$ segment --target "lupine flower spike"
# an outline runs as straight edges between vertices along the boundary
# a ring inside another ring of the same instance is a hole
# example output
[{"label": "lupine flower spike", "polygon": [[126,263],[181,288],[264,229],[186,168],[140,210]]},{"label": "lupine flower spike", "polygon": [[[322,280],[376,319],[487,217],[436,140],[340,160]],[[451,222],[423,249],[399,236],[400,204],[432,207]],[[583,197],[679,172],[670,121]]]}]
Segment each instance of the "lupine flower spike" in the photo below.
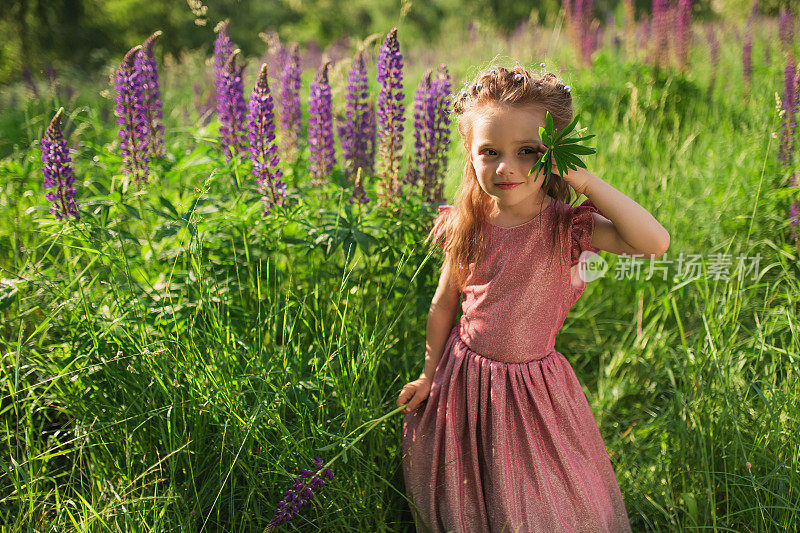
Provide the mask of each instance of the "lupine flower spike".
[{"label": "lupine flower spike", "polygon": [[434,101],[433,118],[433,138],[432,167],[428,179],[427,189],[432,196],[433,202],[444,203],[444,175],[448,162],[448,152],[451,130],[450,126],[451,122],[449,114],[451,95],[451,83],[446,64],[441,64],[435,78],[432,83],[432,88]]},{"label": "lupine flower spike", "polygon": [[294,42],[289,50],[284,49],[282,55],[284,60],[282,69],[280,97],[280,123],[283,136],[282,145],[283,151],[294,154],[298,151],[297,142],[300,137],[302,128],[302,119],[300,95],[301,81],[301,72],[298,45]]},{"label": "lupine flower spike", "polygon": [[328,80],[328,70],[331,62],[326,61],[316,74],[310,88],[308,133],[309,143],[309,172],[313,179],[311,185],[318,186],[324,183],[324,178],[330,175],[335,162],[333,131],[332,105],[331,90]]},{"label": "lupine flower spike", "polygon": [[368,148],[367,149],[365,170],[371,173],[374,173],[376,146],[376,137],[377,131],[375,102],[374,98],[370,98],[367,105],[363,136],[366,140]]},{"label": "lupine flower spike", "polygon": [[[301,477],[294,478],[294,484],[292,488],[283,492],[284,498],[278,505],[273,517],[267,527],[267,531],[271,531],[279,526],[288,522],[315,496],[314,491],[322,488],[325,484],[324,478],[331,480],[334,476],[333,472],[330,468],[326,468],[321,472],[321,476],[313,475],[323,467],[323,462],[320,457],[314,456],[314,471],[302,468],[299,471]],[[308,482],[302,481],[312,476],[314,477]]]},{"label": "lupine flower spike", "polygon": [[159,30],[146,39],[136,57],[136,65],[142,77],[144,93],[145,114],[147,118],[150,153],[151,157],[165,157],[164,140],[164,126],[161,121],[163,116],[160,95],[157,64],[153,50],[153,45],[156,39],[163,33]]},{"label": "lupine flower spike", "polygon": [[744,41],[742,53],[742,65],[743,78],[745,86],[745,91],[749,93],[752,83],[752,41],[753,43],[752,30],[753,24],[757,15],[757,3],[754,3],[746,24]]},{"label": "lupine flower spike", "polygon": [[787,60],[784,71],[784,90],[781,102],[781,109],[782,125],[779,149],[779,158],[784,168],[789,167],[793,164],[792,155],[795,150],[795,133],[797,126],[798,101],[797,100],[798,88],[796,84],[798,74],[795,63],[794,57],[791,53]]},{"label": "lupine flower spike", "polygon": [[791,227],[791,237],[795,242],[797,246],[798,243],[797,226],[800,221],[800,207],[798,204],[798,199],[800,199],[800,190],[797,177],[797,173],[794,173],[790,179],[790,185],[795,194],[795,198],[790,205],[789,214],[789,219]]},{"label": "lupine flower spike", "polygon": [[[443,201],[443,173],[447,165],[447,149],[450,142],[450,122],[448,111],[451,85],[446,65],[442,64],[435,76],[430,68],[423,77],[415,96],[414,131],[415,143],[414,154],[406,180],[413,185],[419,180],[423,179],[426,198],[429,202]],[[476,84],[476,90],[480,90],[481,84]]]},{"label": "lupine flower spike", "polygon": [[115,80],[117,94],[115,98],[117,122],[119,126],[120,150],[123,160],[123,171],[128,178],[132,178],[139,184],[147,184],[149,171],[149,153],[148,124],[145,108],[143,83],[141,74],[135,66],[135,58],[141,48],[141,44],[131,49],[125,56],[116,73]]},{"label": "lupine flower spike", "polygon": [[249,100],[248,133],[250,158],[253,162],[253,170],[262,200],[265,215],[271,214],[271,206],[276,204],[281,205],[286,196],[286,184],[281,181],[282,171],[278,169],[279,158],[275,141],[274,104],[268,83],[267,74],[267,65],[263,64],[258,79]]},{"label": "lupine flower spike", "polygon": [[75,220],[79,220],[78,206],[75,202],[74,174],[70,164],[71,159],[68,153],[67,142],[62,136],[61,119],[65,108],[61,107],[51,121],[45,132],[41,141],[44,181],[43,188],[55,188],[55,190],[47,193],[46,198],[53,203],[48,211],[59,220],[73,216]]},{"label": "lupine flower spike", "polygon": [[794,15],[787,9],[785,5],[781,5],[779,13],[779,40],[781,44],[781,49],[784,54],[788,54],[791,49],[791,45],[794,40]]},{"label": "lupine flower spike", "polygon": [[363,49],[357,53],[353,61],[347,80],[346,103],[346,119],[338,128],[345,168],[347,175],[352,176],[358,168],[364,168],[367,173],[372,173],[372,163],[368,158],[370,140],[367,136],[368,125],[367,125],[369,101],[368,81]]},{"label": "lupine flower spike", "polygon": [[357,199],[361,204],[365,204],[369,202],[367,195],[363,186],[363,177],[362,179],[363,168],[359,167],[357,171],[353,189],[353,193],[348,200],[350,204],[354,204]]},{"label": "lupine flower spike", "polygon": [[218,24],[215,30],[218,34],[214,44],[214,56],[215,82],[217,89],[217,95],[218,103],[222,95],[223,75],[223,71],[228,59],[233,52],[234,46],[230,37],[230,25],[228,20],[224,20]]},{"label": "lupine flower spike", "polygon": [[402,147],[403,127],[405,108],[402,102],[404,97],[403,90],[403,60],[397,37],[397,28],[393,28],[386,37],[380,49],[377,64],[377,80],[380,85],[380,91],[377,104],[379,149],[385,197],[381,201],[381,206],[386,206],[389,200],[398,190],[397,176],[399,172],[399,165],[402,155]]},{"label": "lupine flower spike", "polygon": [[414,152],[404,181],[414,187],[420,179],[424,179],[427,173],[426,164],[428,160],[429,151],[432,147],[432,136],[433,122],[431,86],[432,69],[427,69],[422,78],[415,92],[414,105]]},{"label": "lupine flower spike", "polygon": [[689,49],[692,37],[692,30],[691,26],[692,20],[692,0],[678,0],[678,11],[675,34],[676,34],[678,62],[680,68],[685,69],[687,65],[688,59]]},{"label": "lupine flower spike", "polygon": [[219,137],[226,157],[226,161],[230,161],[234,155],[245,150],[245,133],[246,105],[244,100],[242,74],[245,65],[238,67],[236,61],[240,52],[237,48],[230,56],[224,66],[218,102],[218,110],[220,122]]}]

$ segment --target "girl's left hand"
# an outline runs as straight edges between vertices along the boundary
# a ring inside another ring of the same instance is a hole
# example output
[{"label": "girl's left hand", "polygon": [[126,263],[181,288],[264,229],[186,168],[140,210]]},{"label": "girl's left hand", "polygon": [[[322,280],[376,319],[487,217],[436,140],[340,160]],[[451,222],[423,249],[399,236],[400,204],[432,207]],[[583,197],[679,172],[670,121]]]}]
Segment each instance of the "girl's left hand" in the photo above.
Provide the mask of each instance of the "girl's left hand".
[{"label": "girl's left hand", "polygon": [[[578,195],[584,194],[587,188],[589,175],[582,172],[580,166],[577,170],[567,169],[563,176],[564,180],[575,190]],[[538,157],[537,161],[539,161],[548,148],[544,144],[539,144],[536,149]],[[553,159],[552,164],[552,173],[558,174],[558,169]]]}]

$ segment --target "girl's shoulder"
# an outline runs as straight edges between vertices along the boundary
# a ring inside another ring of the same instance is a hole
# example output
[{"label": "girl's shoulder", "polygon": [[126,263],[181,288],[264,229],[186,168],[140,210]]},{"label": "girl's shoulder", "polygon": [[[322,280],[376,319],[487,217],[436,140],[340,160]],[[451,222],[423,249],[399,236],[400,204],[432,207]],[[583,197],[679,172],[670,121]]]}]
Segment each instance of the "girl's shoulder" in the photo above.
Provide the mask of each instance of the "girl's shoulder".
[{"label": "girl's shoulder", "polygon": [[600,250],[591,244],[594,228],[594,219],[591,213],[597,213],[602,216],[605,216],[601,210],[588,199],[581,204],[576,206],[568,206],[568,223],[570,242],[570,261],[572,266],[578,263],[582,253],[586,251],[590,251],[597,254]]}]

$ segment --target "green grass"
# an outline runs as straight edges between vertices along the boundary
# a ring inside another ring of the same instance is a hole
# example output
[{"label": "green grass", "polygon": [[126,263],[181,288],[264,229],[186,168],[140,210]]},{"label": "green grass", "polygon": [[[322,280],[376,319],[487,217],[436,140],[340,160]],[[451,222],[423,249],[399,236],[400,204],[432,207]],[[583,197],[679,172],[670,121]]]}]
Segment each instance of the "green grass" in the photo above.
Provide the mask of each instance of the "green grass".
[{"label": "green grass", "polygon": [[[192,86],[214,89],[203,59],[190,54],[161,68],[168,158],[153,166],[156,176],[150,188],[121,192],[112,99],[105,79],[77,80],[73,99],[65,102],[62,91],[34,101],[19,85],[5,91],[0,129],[0,278],[0,521],[8,530],[211,531],[263,530],[292,478],[318,454],[327,462],[339,452],[353,430],[394,410],[398,390],[422,370],[428,307],[437,281],[436,258],[421,245],[435,212],[413,197],[399,216],[374,210],[374,178],[366,181],[372,202],[366,210],[346,209],[347,190],[339,173],[324,190],[309,188],[304,159],[284,166],[294,205],[282,216],[263,219],[247,164],[226,164],[215,144],[216,122],[201,124]],[[762,257],[756,274],[683,279],[670,264],[667,279],[617,279],[611,274],[591,283],[566,322],[556,344],[578,373],[607,445],[635,531],[786,531],[800,519],[800,450],[797,250],[788,237],[786,177],[777,157],[780,126],[773,94],[782,92],[783,65],[771,25],[755,34],[753,85],[748,94],[741,82],[740,46],[728,35],[722,36],[720,66],[712,88],[706,46],[693,48],[689,72],[643,66],[635,55],[601,49],[591,69],[577,68],[562,34],[543,33],[537,41],[507,43],[487,35],[463,46],[439,45],[427,50],[406,50],[406,109],[425,67],[447,62],[455,87],[498,53],[526,64],[564,65],[583,124],[596,136],[597,157],[586,160],[590,170],[647,208],[671,232],[671,247],[662,260],[677,260],[679,254],[702,254],[705,269],[714,253]],[[384,420],[331,465],[336,475],[285,529],[301,531],[414,531],[404,492],[400,451],[402,414]],[[59,105],[64,105],[84,219],[78,224],[59,224],[48,214],[41,183],[39,137]],[[451,200],[465,157],[454,132],[446,192]],[[257,60],[252,61],[245,86],[252,86]],[[305,72],[302,91],[305,108],[310,72]],[[764,46],[772,48],[772,62],[762,63]],[[603,252],[613,271],[622,261]],[[334,90],[334,105],[342,105],[341,88]]]}]

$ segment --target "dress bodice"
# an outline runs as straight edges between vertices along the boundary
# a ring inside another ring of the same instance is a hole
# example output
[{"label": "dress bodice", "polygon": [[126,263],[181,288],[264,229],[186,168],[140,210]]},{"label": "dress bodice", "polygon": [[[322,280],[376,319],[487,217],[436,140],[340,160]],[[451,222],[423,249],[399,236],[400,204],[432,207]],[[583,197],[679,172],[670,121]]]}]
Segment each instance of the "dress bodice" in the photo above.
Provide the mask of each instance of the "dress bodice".
[{"label": "dress bodice", "polygon": [[[472,350],[494,360],[517,363],[540,359],[553,352],[556,336],[563,324],[569,311],[585,290],[586,284],[571,267],[577,264],[582,251],[599,252],[591,244],[594,222],[591,212],[603,213],[588,200],[579,206],[570,206],[561,202],[554,202],[528,222],[507,228],[486,224],[486,248],[483,257],[469,265],[469,271],[462,297],[462,314],[459,324],[461,338]],[[440,247],[444,248],[443,236],[446,224],[455,213],[453,205],[441,205],[432,230]],[[557,223],[557,209],[566,215],[554,243],[552,229]]]}]

